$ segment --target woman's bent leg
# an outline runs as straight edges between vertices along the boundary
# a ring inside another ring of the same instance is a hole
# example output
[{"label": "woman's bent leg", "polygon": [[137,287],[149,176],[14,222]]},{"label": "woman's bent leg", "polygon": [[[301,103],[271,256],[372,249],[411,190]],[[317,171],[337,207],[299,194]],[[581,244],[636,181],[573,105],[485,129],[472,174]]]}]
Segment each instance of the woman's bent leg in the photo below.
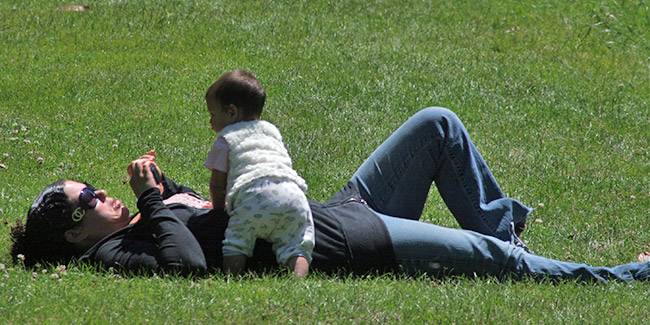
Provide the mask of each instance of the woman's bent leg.
[{"label": "woman's bent leg", "polygon": [[438,107],[429,107],[417,113],[406,122],[383,143],[375,151],[362,165],[350,180],[358,186],[362,196],[374,210],[387,215],[417,220],[420,216],[432,182],[435,182],[444,201],[463,229],[472,230],[510,242],[514,241],[513,223],[523,223],[531,209],[513,199],[505,198],[487,165],[476,149],[462,123],[454,113],[447,109]]},{"label": "woman's bent leg", "polygon": [[606,281],[615,279],[620,280],[647,280],[650,275],[650,262],[632,263],[611,267],[592,267],[587,265],[559,261],[528,253],[520,247],[516,247],[498,239],[471,231],[441,227],[436,225],[378,214],[387,226],[398,263],[404,273],[411,275],[424,274],[435,276],[456,275],[510,277],[517,279],[529,277],[536,279],[568,279]]}]

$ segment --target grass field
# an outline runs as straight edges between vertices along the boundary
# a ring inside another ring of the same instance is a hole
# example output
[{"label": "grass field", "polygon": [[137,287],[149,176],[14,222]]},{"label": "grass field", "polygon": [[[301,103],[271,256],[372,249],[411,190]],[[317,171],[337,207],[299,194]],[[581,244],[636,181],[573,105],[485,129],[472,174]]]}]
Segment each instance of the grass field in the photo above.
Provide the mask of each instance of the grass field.
[{"label": "grass field", "polygon": [[[604,285],[520,282],[459,278],[443,279],[378,277],[338,278],[316,274],[298,283],[283,275],[234,278],[214,276],[203,279],[121,277],[115,274],[91,272],[70,264],[65,271],[47,267],[33,274],[9,262],[9,226],[18,218],[24,218],[32,200],[44,186],[59,178],[86,180],[136,208],[124,168],[133,159],[153,148],[165,174],[207,195],[209,174],[201,165],[213,140],[203,99],[206,88],[225,71],[240,68],[253,72],[266,87],[268,99],[264,117],[280,128],[297,170],[308,181],[310,199],[325,200],[338,190],[373,149],[413,113],[426,106],[445,106],[459,114],[506,194],[535,208],[523,239],[540,255],[590,264],[613,265],[636,260],[637,253],[650,249],[650,20],[650,3],[644,1],[209,1],[28,1],[0,1],[0,221],[0,311],[0,323],[174,323],[178,322],[421,323],[642,323],[650,316],[647,283],[612,283]],[[458,227],[433,189],[422,219],[437,224]],[[55,11],[59,7],[72,4],[89,6],[85,12]]]}]

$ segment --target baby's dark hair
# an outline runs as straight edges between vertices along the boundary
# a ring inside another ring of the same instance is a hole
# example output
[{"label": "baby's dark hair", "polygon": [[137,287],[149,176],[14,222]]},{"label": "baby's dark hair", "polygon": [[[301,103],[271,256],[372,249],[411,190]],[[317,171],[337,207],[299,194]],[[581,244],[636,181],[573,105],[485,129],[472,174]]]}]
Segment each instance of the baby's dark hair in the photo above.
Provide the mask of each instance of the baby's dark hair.
[{"label": "baby's dark hair", "polygon": [[266,93],[262,85],[253,75],[246,71],[242,70],[236,70],[224,74],[214,83],[210,86],[206,94],[206,100],[212,99],[218,101],[224,109],[233,103],[238,109],[242,110],[246,119],[253,118],[259,118],[262,112],[266,97]]},{"label": "baby's dark hair", "polygon": [[65,180],[58,180],[48,186],[39,194],[30,207],[25,224],[19,219],[11,229],[12,246],[10,254],[15,264],[22,262],[26,267],[33,267],[36,263],[49,264],[68,264],[79,252],[75,245],[67,241],[65,237],[65,232],[77,224],[71,217],[72,208],[67,196],[64,191]]}]

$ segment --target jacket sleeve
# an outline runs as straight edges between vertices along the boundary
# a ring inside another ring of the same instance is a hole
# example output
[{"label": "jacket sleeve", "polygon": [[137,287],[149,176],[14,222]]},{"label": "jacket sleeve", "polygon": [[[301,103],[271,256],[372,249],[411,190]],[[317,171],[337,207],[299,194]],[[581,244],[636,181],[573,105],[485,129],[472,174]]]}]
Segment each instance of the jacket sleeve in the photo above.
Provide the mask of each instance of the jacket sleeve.
[{"label": "jacket sleeve", "polygon": [[175,183],[173,180],[163,175],[163,181],[162,181],[164,188],[163,199],[166,199],[170,197],[175,194],[182,193],[192,193],[197,194],[193,189],[186,186]]},{"label": "jacket sleeve", "polygon": [[207,268],[206,260],[202,250],[197,240],[184,223],[183,223],[164,205],[162,197],[157,188],[152,188],[145,191],[140,197],[137,203],[141,216],[141,220],[120,237],[116,237],[106,241],[100,245],[95,253],[87,257],[102,264],[106,267],[113,267],[123,271],[130,271],[135,273],[161,271],[185,275],[194,274],[203,274]]}]

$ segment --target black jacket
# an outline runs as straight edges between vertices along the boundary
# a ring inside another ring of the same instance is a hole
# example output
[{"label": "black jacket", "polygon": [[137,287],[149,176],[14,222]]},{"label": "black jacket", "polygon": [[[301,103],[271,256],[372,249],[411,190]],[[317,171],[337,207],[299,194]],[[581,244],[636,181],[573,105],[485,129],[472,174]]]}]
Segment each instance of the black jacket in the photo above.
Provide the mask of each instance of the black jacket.
[{"label": "black jacket", "polygon": [[[225,212],[208,209],[198,209],[177,203],[165,205],[162,200],[178,193],[195,191],[165,178],[165,198],[154,188],[145,191],[140,197],[137,204],[141,215],[141,220],[106,237],[82,255],[80,261],[122,271],[147,272],[173,271],[183,274],[202,274],[220,268],[222,256],[221,249],[228,218]],[[350,272],[361,274],[373,271],[395,270],[396,264],[394,254],[389,235],[384,224],[367,206],[360,197],[353,183],[349,183],[326,203],[310,201],[315,227],[315,244],[311,269],[328,273],[339,272]],[[263,240],[258,240],[248,266],[254,269],[275,266],[275,258],[270,244]]]}]

